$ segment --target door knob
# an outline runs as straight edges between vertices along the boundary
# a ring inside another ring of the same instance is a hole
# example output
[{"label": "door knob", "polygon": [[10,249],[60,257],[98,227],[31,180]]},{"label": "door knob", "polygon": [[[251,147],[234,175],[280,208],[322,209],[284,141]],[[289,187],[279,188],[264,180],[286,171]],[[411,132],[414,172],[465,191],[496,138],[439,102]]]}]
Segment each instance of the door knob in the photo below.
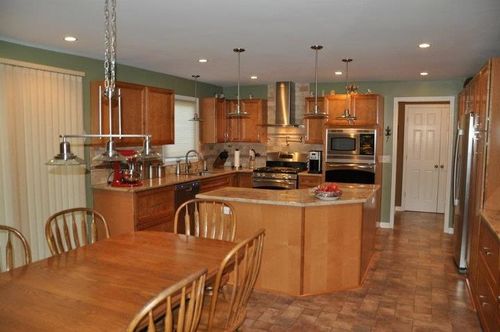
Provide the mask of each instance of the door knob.
[{"label": "door knob", "polygon": [[443,169],[444,169],[444,165],[440,165],[440,168]]},{"label": "door knob", "polygon": [[436,165],[435,163],[434,168],[436,168],[437,170],[438,166],[437,163]]}]

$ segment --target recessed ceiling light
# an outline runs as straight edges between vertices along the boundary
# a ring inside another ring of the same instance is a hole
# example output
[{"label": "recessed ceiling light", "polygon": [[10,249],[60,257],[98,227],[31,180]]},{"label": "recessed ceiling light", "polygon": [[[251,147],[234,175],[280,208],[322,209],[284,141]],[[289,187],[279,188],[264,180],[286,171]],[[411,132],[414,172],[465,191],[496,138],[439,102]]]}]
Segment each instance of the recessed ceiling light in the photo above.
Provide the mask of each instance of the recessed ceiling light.
[{"label": "recessed ceiling light", "polygon": [[427,72],[421,72],[420,75],[422,76],[426,76],[430,74]]},{"label": "recessed ceiling light", "polygon": [[419,43],[419,48],[424,48],[422,49],[426,48],[430,48],[428,47],[432,46],[428,43],[421,43],[420,45]]},{"label": "recessed ceiling light", "polygon": [[77,41],[77,38],[73,36],[66,36],[65,35],[64,40],[68,42],[73,42]]},{"label": "recessed ceiling light", "polygon": [[333,73],[337,76],[339,76],[343,74],[342,71],[336,71]]},{"label": "recessed ceiling light", "polygon": [[250,79],[254,80],[258,79],[258,76],[254,75],[253,75],[249,77],[251,78]]},{"label": "recessed ceiling light", "polygon": [[207,63],[208,61],[208,60],[204,58],[201,58],[197,61],[200,63]]}]

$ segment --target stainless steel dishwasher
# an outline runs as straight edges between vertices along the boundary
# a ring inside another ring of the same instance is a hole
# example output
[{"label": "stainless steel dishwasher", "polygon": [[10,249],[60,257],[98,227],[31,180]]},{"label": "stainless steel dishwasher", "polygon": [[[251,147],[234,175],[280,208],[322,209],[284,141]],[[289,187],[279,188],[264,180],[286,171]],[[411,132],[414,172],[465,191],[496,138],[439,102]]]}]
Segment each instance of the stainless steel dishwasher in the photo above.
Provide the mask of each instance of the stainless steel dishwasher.
[{"label": "stainless steel dishwasher", "polygon": [[[174,197],[175,203],[176,212],[180,205],[189,200],[194,199],[196,195],[200,190],[200,183],[201,182],[197,181],[190,182],[179,184],[175,186],[175,193]],[[186,212],[182,211],[178,219],[179,220],[178,227],[178,233],[185,233],[184,218],[185,213]],[[189,214],[192,216],[193,212],[189,210]]]}]

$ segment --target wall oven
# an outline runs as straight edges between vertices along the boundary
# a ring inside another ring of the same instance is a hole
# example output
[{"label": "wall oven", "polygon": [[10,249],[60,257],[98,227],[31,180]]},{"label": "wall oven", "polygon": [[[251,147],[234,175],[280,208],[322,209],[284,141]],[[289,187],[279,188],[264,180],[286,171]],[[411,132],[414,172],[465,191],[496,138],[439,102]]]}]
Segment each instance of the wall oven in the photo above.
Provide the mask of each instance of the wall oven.
[{"label": "wall oven", "polygon": [[329,182],[359,183],[366,184],[375,184],[376,158],[376,129],[344,128],[342,129],[327,129],[325,175],[325,180]]}]

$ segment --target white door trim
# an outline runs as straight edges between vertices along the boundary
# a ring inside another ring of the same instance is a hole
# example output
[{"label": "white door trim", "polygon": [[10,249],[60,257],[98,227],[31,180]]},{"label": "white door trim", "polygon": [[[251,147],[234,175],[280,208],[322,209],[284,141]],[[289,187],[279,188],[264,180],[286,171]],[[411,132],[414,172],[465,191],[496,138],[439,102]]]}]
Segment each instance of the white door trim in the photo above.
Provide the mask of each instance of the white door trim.
[{"label": "white door trim", "polygon": [[[454,137],[453,136],[455,131],[453,130],[455,121],[455,96],[439,96],[435,97],[394,97],[393,112],[392,136],[393,140],[392,151],[391,186],[390,215],[389,228],[394,228],[394,222],[395,210],[396,178],[397,150],[398,124],[399,102],[449,102],[450,112],[449,149],[447,157],[450,168],[452,167],[452,157]],[[448,202],[445,207],[443,230],[446,233],[453,234],[453,228],[449,227],[449,219],[451,206],[450,201],[451,190],[452,172],[448,172],[447,181],[448,184],[446,192],[446,202]]]}]

